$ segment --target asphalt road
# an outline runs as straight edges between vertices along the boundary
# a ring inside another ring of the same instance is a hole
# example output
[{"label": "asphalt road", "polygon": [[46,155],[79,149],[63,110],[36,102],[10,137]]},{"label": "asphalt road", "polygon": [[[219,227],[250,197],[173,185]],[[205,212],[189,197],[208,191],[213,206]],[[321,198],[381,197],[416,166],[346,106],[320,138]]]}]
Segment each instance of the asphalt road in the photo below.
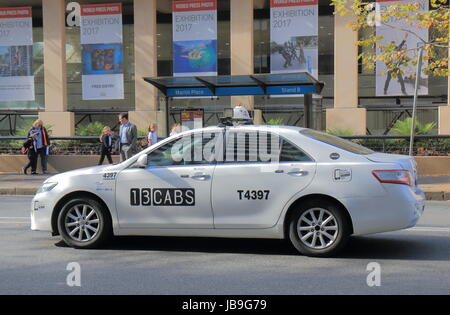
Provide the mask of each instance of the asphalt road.
[{"label": "asphalt road", "polygon": [[[299,256],[287,242],[272,240],[242,240],[145,237],[128,237],[116,238],[103,250],[76,250],[64,246],[58,237],[53,238],[46,232],[34,232],[30,230],[28,212],[31,197],[0,197],[0,294],[188,294],[262,295],[271,294],[450,294],[450,202],[427,202],[426,212],[416,228],[404,231],[353,238],[339,258],[321,259]],[[70,262],[77,262],[81,267],[81,287],[69,287],[65,281],[69,273],[66,269]],[[366,268],[370,262],[377,262],[381,269],[381,286],[368,287],[366,280],[370,272]]]}]

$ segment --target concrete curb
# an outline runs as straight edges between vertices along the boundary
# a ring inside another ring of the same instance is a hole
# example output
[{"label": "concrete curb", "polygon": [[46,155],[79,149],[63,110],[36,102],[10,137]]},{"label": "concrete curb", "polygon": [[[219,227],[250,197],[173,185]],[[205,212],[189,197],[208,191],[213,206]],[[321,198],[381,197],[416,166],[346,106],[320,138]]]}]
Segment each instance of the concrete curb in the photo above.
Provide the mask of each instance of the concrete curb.
[{"label": "concrete curb", "polygon": [[425,192],[426,200],[447,201],[450,201],[450,192],[440,191],[433,191],[431,192]]},{"label": "concrete curb", "polygon": [[[10,188],[0,188],[0,196],[14,196],[18,195],[33,196],[39,188],[39,187],[14,187]],[[443,201],[450,201],[450,191],[426,191],[425,194],[426,200]]]},{"label": "concrete curb", "polygon": [[14,188],[0,188],[0,196],[6,196],[25,195],[35,195],[37,191],[40,188],[30,188],[16,187]]}]

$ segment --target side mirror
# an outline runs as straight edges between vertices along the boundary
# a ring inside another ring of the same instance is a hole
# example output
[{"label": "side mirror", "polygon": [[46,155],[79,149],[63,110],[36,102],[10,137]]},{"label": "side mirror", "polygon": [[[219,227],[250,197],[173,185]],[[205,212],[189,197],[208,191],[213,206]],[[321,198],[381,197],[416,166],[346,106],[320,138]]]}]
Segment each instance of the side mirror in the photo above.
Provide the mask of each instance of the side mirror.
[{"label": "side mirror", "polygon": [[135,167],[142,168],[146,168],[147,166],[148,158],[147,154],[142,154],[138,159],[135,164]]}]

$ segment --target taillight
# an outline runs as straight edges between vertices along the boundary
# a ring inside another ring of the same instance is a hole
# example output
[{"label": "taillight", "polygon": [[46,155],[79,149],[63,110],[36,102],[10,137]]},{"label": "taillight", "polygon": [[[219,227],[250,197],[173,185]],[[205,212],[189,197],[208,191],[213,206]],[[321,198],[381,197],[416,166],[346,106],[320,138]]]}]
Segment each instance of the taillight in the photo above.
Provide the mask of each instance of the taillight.
[{"label": "taillight", "polygon": [[404,184],[405,185],[414,186],[414,180],[412,174],[407,170],[376,170],[371,173],[382,183]]}]

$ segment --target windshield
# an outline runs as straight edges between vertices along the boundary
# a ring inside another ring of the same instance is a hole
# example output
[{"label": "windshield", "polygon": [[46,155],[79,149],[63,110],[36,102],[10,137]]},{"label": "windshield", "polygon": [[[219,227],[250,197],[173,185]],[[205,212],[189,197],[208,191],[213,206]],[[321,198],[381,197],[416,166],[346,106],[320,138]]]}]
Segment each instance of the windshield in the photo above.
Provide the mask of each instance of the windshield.
[{"label": "windshield", "polygon": [[341,138],[336,136],[314,130],[308,129],[304,129],[299,132],[304,135],[319,141],[324,142],[331,145],[350,152],[357,154],[361,154],[366,155],[374,153],[374,151],[355,143]]}]

